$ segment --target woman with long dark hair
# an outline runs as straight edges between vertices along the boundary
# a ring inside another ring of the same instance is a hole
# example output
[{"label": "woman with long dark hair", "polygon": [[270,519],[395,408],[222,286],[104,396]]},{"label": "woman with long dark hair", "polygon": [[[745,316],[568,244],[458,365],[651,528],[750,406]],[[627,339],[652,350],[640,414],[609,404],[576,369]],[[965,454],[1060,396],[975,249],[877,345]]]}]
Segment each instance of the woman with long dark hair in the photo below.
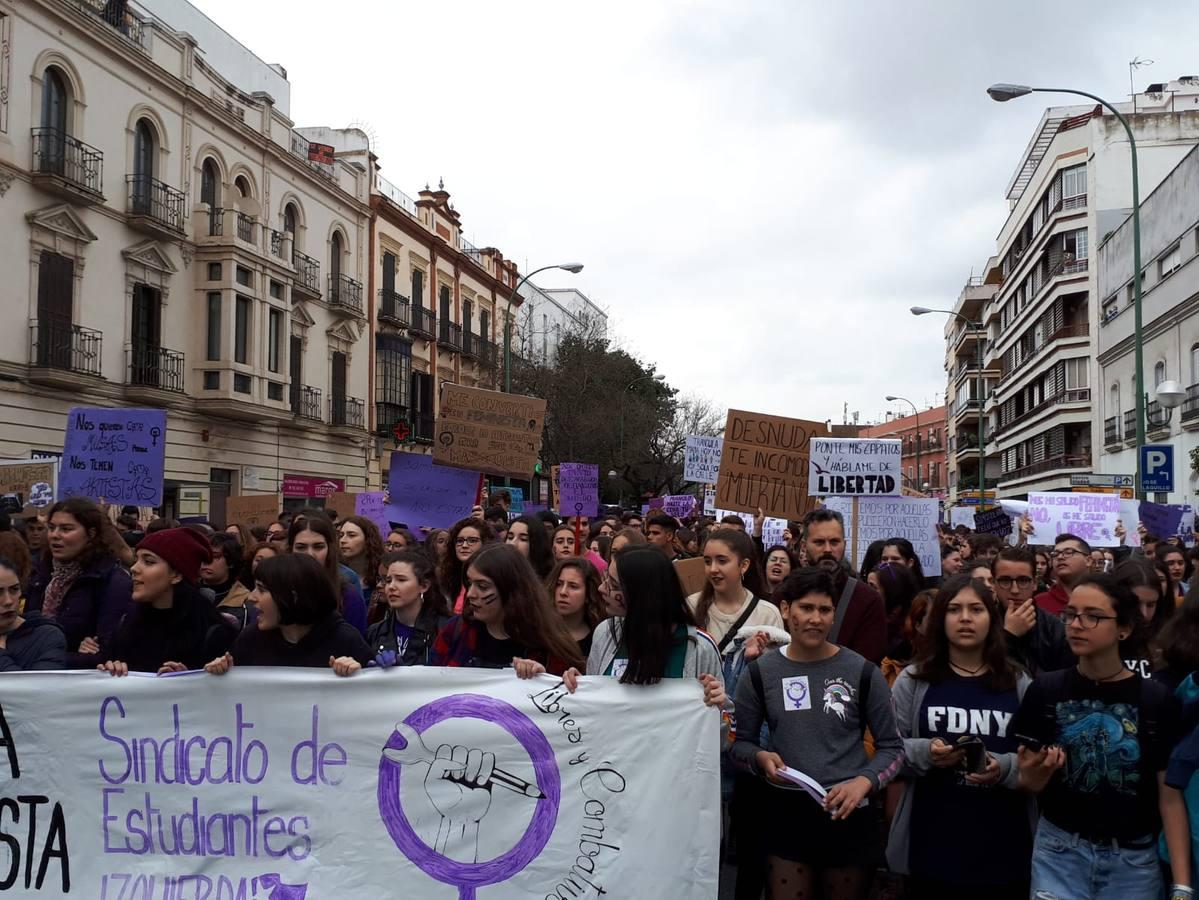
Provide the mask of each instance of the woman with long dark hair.
[{"label": "woman with long dark hair", "polygon": [[574,525],[563,523],[554,529],[552,537],[552,552],[555,561],[581,555],[581,549],[576,541]]},{"label": "woman with long dark hair", "polygon": [[1130,558],[1116,566],[1112,575],[1121,585],[1131,590],[1138,600],[1142,624],[1133,637],[1121,645],[1121,653],[1126,665],[1143,678],[1150,678],[1158,666],[1160,655],[1158,636],[1165,625],[1175,614],[1173,587],[1168,567],[1160,560],[1151,561],[1143,558]]},{"label": "woman with long dark hair", "polygon": [[493,668],[517,667],[521,674],[535,663],[552,674],[561,675],[568,667],[582,665],[582,657],[562,618],[555,610],[546,590],[524,555],[508,544],[492,544],[476,552],[465,564],[465,602],[462,614],[451,618],[437,635],[429,664],[456,667]]},{"label": "woman with long dark hair", "polygon": [[557,610],[562,617],[572,638],[578,643],[581,656],[585,659],[590,651],[594,629],[605,618],[604,605],[600,595],[600,575],[595,566],[584,558],[571,558],[558,561],[545,582]]},{"label": "woman with long dark hair", "polygon": [[[902,563],[882,562],[867,577],[868,583],[879,592],[883,599],[887,622],[888,647],[885,660],[900,664],[899,670],[913,657],[912,646],[905,633],[905,626],[913,599],[922,590],[922,585],[913,569]],[[884,673],[886,676],[888,667],[884,665]]]},{"label": "woman with long dark hair", "polygon": [[894,537],[886,539],[880,555],[880,563],[893,563],[905,565],[913,571],[921,585],[924,585],[925,578],[919,557],[910,541],[905,538]]},{"label": "woman with long dark hair", "polygon": [[338,547],[341,562],[355,572],[361,581],[363,598],[368,611],[368,619],[374,603],[374,590],[380,576],[379,567],[384,554],[383,541],[377,525],[371,520],[361,516],[351,515],[340,520],[338,526]]},{"label": "woman with long dark hair", "polygon": [[108,535],[115,530],[100,508],[88,498],[73,497],[54,504],[48,514],[47,549],[32,577],[27,594],[26,613],[38,613],[62,627],[67,641],[67,667],[72,668],[92,668],[109,658],[113,635],[122,618],[132,607],[130,575],[119,564],[110,547]]},{"label": "woman with long dark hair", "polygon": [[287,535],[287,546],[291,553],[308,555],[321,564],[339,598],[338,611],[349,624],[365,635],[367,624],[367,609],[361,593],[342,572],[339,559],[339,544],[331,521],[322,515],[296,516],[289,527]]},{"label": "woman with long dark hair", "polygon": [[435,565],[439,568],[449,552],[449,533],[446,529],[434,528],[427,532],[423,545],[426,552]]},{"label": "woman with long dark hair", "polygon": [[61,628],[36,613],[25,616],[21,615],[22,587],[17,564],[6,557],[0,557],[0,673],[37,670],[57,670],[65,668],[66,648],[65,638]]},{"label": "woman with long dark hair", "polygon": [[756,626],[782,628],[783,624],[778,608],[765,599],[768,595],[757,561],[757,553],[752,538],[740,529],[724,527],[712,531],[702,549],[707,578],[701,591],[688,597],[687,602],[697,625],[711,636],[723,655],[738,637],[739,630]]},{"label": "woman with long dark hair", "polygon": [[555,563],[549,534],[544,524],[538,517],[531,515],[523,515],[509,523],[504,541],[527,557],[534,570],[540,578],[548,578]]},{"label": "woman with long dark hair", "polygon": [[[928,614],[927,646],[921,657],[902,671],[892,688],[896,715],[904,741],[903,792],[892,826],[887,858],[893,872],[912,875],[912,895],[927,900],[949,900],[967,896],[995,900],[1027,899],[1032,836],[1027,798],[1017,792],[1016,737],[1007,726],[1031,680],[1007,659],[1003,613],[988,588],[980,581],[961,575],[950,578],[939,590]],[[988,822],[989,839],[983,843],[962,823]]]},{"label": "woman with long dark hair", "polygon": [[765,562],[764,566],[765,586],[766,590],[771,593],[779,587],[791,573],[795,569],[799,568],[799,563],[793,552],[786,545],[772,545],[764,555]]},{"label": "woman with long dark hair", "polygon": [[218,532],[211,537],[211,559],[200,567],[200,581],[213,592],[218,610],[236,620],[239,628],[244,627],[251,617],[252,606],[249,601],[250,590],[242,580],[242,571],[245,564],[244,556],[246,552],[235,536],[226,532]]},{"label": "woman with long dark hair", "polygon": [[225,674],[233,665],[332,668],[337,675],[347,676],[365,666],[373,656],[359,630],[347,623],[338,611],[338,594],[325,566],[308,553],[292,553],[262,561],[257,568],[255,589],[250,596],[258,611],[255,624],[240,633],[229,652],[212,660],[203,668],[211,674]]},{"label": "woman with long dark hair", "polygon": [[494,535],[490,527],[483,520],[472,517],[460,520],[453,525],[448,533],[448,549],[438,565],[438,576],[439,586],[445,595],[450,608],[455,615],[462,615],[464,607],[467,562],[486,544],[492,542]]},{"label": "woman with long dark hair", "polygon": [[375,664],[382,666],[428,665],[433,640],[450,617],[444,596],[437,586],[434,565],[423,550],[413,549],[386,554],[382,563],[385,573],[379,587],[379,593],[386,605],[386,611],[382,619],[370,627],[366,641],[376,653]]},{"label": "woman with long dark hair", "polygon": [[[198,532],[186,527],[153,532],[143,538],[136,549],[136,559],[131,571],[133,608],[122,620],[114,635],[110,660],[97,667],[119,677],[132,672],[168,673],[199,669],[209,661],[227,652],[239,630],[238,624],[218,611],[198,590],[201,567],[211,561],[212,552],[208,540]],[[220,535],[236,548],[236,540],[227,535]]]}]

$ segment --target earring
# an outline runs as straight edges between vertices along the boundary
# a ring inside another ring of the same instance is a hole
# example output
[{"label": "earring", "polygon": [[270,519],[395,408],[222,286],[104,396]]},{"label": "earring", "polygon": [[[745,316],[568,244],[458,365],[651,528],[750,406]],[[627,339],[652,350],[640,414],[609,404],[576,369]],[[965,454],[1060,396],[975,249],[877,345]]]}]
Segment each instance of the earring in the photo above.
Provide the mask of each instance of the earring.
[{"label": "earring", "polygon": [[425,597],[425,593],[422,591],[419,598],[419,602],[422,606],[423,605]]}]

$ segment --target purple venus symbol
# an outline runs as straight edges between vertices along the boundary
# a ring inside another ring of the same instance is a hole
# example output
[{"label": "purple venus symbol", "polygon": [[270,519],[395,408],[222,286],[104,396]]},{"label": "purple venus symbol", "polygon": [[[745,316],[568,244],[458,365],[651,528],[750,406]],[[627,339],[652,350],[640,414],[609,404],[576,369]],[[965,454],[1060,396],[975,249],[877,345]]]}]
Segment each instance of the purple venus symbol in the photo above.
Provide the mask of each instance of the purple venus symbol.
[{"label": "purple venus symbol", "polygon": [[[499,725],[521,744],[532,763],[537,785],[545,796],[538,800],[530,823],[515,846],[497,858],[479,863],[462,863],[438,853],[422,841],[412,827],[400,804],[401,765],[382,757],[379,768],[378,799],[380,814],[387,831],[402,854],[435,880],[458,887],[460,900],[475,900],[477,887],[503,882],[524,869],[544,848],[556,824],[561,794],[560,778],[552,748],[543,734],[528,717],[508,703],[481,695],[464,694],[441,698],[415,710],[403,722],[420,734],[432,726],[450,718],[473,718]],[[403,750],[406,746],[405,738],[393,731],[383,749]]]}]

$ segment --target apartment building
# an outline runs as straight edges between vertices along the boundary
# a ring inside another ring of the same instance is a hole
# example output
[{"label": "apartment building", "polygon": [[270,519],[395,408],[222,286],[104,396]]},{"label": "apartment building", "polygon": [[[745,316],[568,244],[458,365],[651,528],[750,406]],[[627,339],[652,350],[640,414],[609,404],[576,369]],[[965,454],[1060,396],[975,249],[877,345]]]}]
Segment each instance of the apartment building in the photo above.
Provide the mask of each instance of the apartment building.
[{"label": "apartment building", "polygon": [[370,170],[331,156],[295,129],[289,117],[290,90],[283,69],[263,63],[183,0],[149,0],[149,7],[108,0],[0,0],[0,214],[6,239],[0,249],[3,306],[11,311],[0,339],[0,457],[19,458],[61,450],[68,408],[76,405],[164,407],[168,412],[165,512],[223,519],[223,497],[242,492],[282,492],[290,505],[302,505],[333,489],[362,490],[378,482],[366,413],[372,355],[363,286],[370,278]]},{"label": "apartment building", "polygon": [[[1193,149],[1141,203],[1142,247],[1143,374],[1147,396],[1146,421],[1148,441],[1173,445],[1175,454],[1175,491],[1156,497],[1159,502],[1192,503],[1199,492],[1199,478],[1189,456],[1199,445],[1199,150]],[[1097,346],[1098,380],[1103,395],[1094,406],[1093,432],[1103,436],[1100,472],[1108,474],[1134,474],[1137,470],[1133,288],[1132,222],[1130,218],[1104,238],[1097,251],[1096,296],[1100,298]],[[1187,386],[1187,398],[1178,409],[1169,409],[1156,400],[1155,389],[1168,380]]]},{"label": "apartment building", "polygon": [[[1104,236],[1122,223],[1132,203],[1128,140],[1119,122],[1096,105],[1047,108],[1007,187],[1009,214],[997,237],[997,252],[981,283],[996,288],[982,315],[986,327],[985,368],[990,373],[981,411],[985,424],[987,475],[994,465],[998,496],[1021,497],[1029,492],[1069,488],[1072,478],[1098,470],[1098,438],[1093,433],[1096,411],[1098,305],[1092,253]],[[1137,138],[1142,192],[1150,192],[1199,140],[1199,79],[1186,78],[1153,86],[1124,104]]]},{"label": "apartment building", "polygon": [[553,365],[557,358],[558,348],[563,337],[572,333],[601,336],[607,334],[607,313],[584,294],[574,288],[543,289],[527,280],[520,288],[522,303],[518,318],[518,347],[522,357],[547,365]]},{"label": "apartment building", "polygon": [[902,416],[889,413],[883,422],[858,428],[857,438],[891,438],[902,440],[902,459],[903,487],[929,496],[946,497],[948,465],[946,436],[947,426],[947,406],[938,406]]}]

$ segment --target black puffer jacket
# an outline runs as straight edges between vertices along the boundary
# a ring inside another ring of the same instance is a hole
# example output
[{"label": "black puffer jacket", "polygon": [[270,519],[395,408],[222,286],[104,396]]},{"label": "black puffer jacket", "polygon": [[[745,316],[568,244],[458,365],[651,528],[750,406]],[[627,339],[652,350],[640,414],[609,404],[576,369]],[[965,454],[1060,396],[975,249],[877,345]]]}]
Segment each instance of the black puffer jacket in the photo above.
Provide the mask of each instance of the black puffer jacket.
[{"label": "black puffer jacket", "polygon": [[1006,644],[1009,657],[1022,666],[1034,679],[1039,674],[1073,667],[1077,662],[1066,641],[1065,628],[1061,621],[1038,607],[1036,611],[1036,622],[1033,628],[1024,635],[1017,637],[1005,631]]}]

